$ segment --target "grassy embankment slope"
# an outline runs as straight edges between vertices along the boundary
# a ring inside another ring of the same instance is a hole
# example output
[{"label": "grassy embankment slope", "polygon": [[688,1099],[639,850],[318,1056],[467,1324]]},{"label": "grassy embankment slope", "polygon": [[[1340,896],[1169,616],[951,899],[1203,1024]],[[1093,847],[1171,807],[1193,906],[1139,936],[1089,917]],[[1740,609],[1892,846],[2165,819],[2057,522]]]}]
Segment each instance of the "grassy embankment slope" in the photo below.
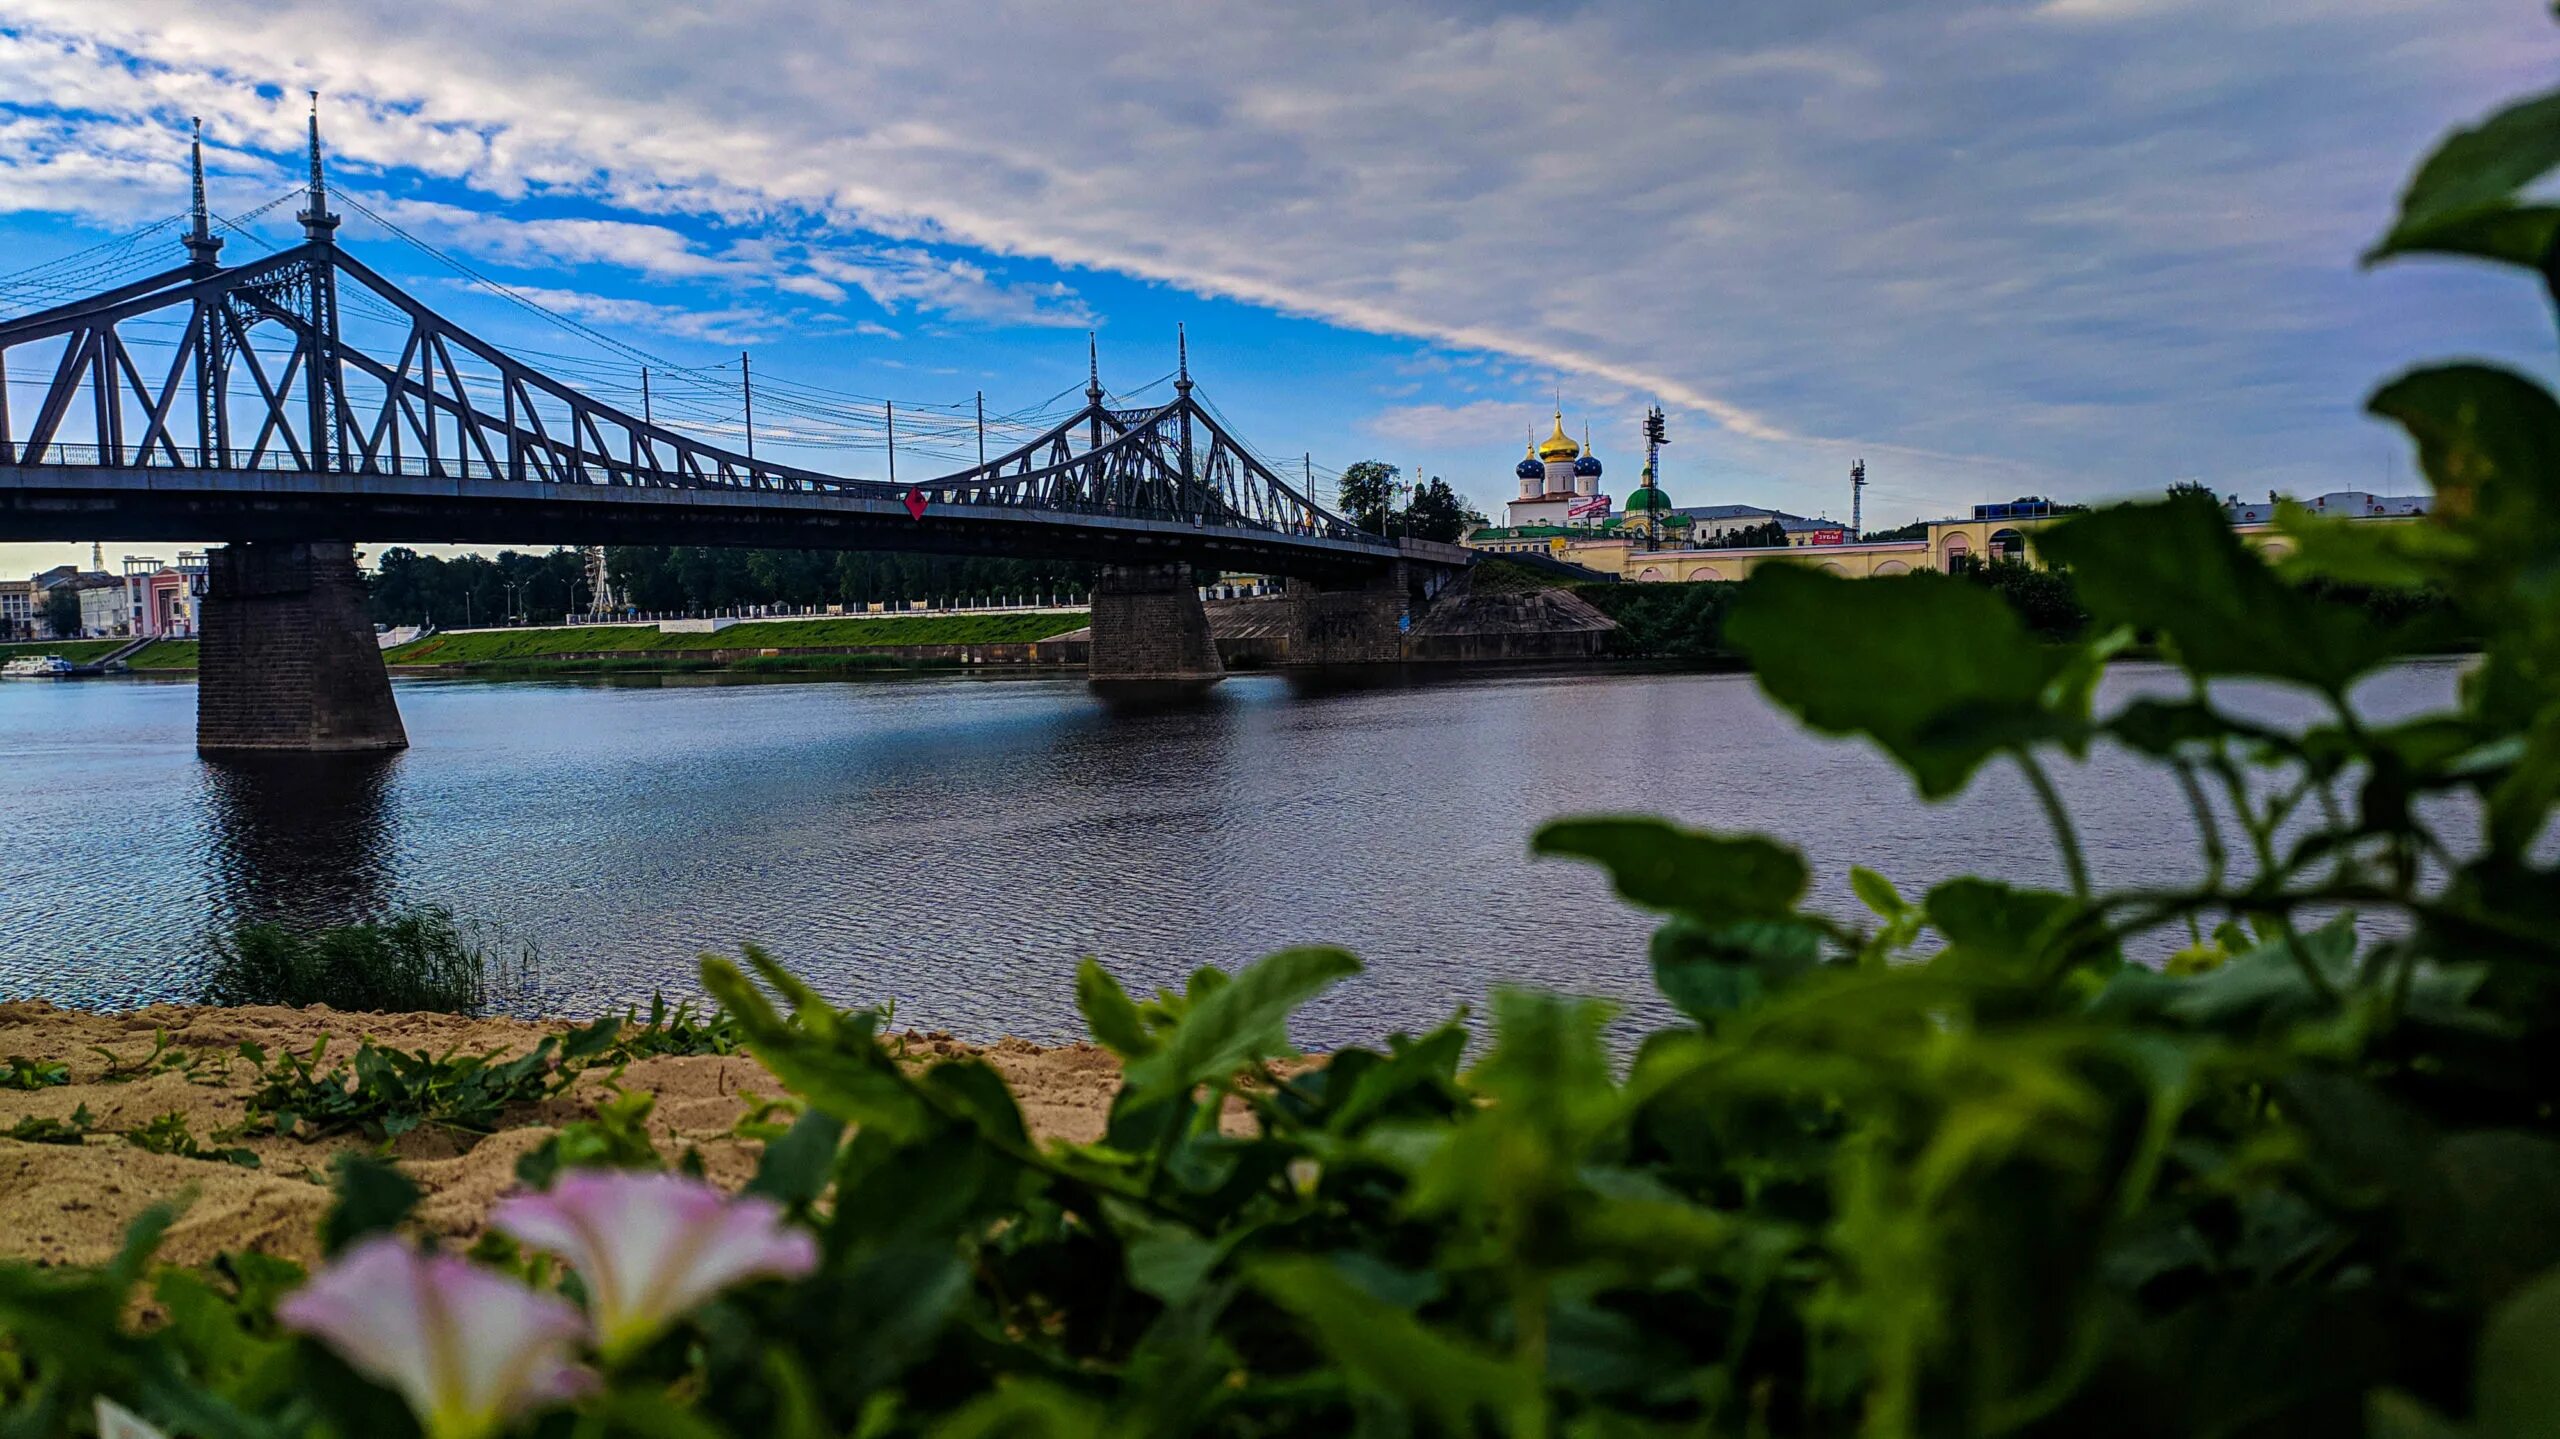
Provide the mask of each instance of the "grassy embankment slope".
[{"label": "grassy embankment slope", "polygon": [[169,670],[174,671],[194,670],[197,666],[199,641],[171,639],[158,641],[130,657],[127,662],[132,669],[139,671]]},{"label": "grassy embankment slope", "polygon": [[[901,662],[889,654],[816,655],[791,652],[848,648],[886,650],[904,646],[1032,643],[1080,628],[1089,621],[1083,612],[1056,613],[900,616],[739,623],[714,633],[664,633],[652,626],[608,626],[432,635],[386,652],[389,663],[559,670],[887,667]],[[710,651],[775,650],[782,654],[736,661],[714,660]],[[566,660],[571,655],[604,656],[596,659]]]},{"label": "grassy embankment slope", "polygon": [[0,662],[20,657],[53,655],[75,664],[89,663],[110,653],[126,641],[107,639],[0,644]]}]

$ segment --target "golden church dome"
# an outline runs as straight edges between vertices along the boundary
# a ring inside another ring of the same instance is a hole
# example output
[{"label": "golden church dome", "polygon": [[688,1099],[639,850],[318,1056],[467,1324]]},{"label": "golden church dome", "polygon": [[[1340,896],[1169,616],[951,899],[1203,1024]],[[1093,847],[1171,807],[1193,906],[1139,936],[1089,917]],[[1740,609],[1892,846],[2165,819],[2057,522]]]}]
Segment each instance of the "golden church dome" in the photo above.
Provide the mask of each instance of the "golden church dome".
[{"label": "golden church dome", "polygon": [[1536,453],[1541,460],[1552,461],[1560,460],[1569,461],[1579,458],[1582,448],[1562,430],[1560,411],[1555,418],[1554,430],[1550,438],[1538,446]]}]

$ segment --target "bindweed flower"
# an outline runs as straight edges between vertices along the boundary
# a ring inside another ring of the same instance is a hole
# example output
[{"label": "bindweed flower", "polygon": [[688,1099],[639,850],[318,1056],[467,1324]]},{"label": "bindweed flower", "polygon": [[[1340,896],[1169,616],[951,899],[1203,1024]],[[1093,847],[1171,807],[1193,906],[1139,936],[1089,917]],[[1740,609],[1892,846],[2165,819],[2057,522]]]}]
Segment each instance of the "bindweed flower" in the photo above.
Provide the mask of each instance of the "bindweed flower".
[{"label": "bindweed flower", "polygon": [[103,1396],[95,1398],[95,1421],[99,1439],[168,1439],[167,1435],[119,1404]]},{"label": "bindweed flower", "polygon": [[519,1415],[576,1397],[592,1385],[596,1376],[569,1358],[583,1327],[573,1305],[456,1256],[420,1253],[399,1239],[387,1236],[366,1240],[329,1265],[277,1307],[285,1326],[314,1336],[360,1372],[399,1391],[417,1415],[429,1439],[481,1439]]},{"label": "bindweed flower", "polygon": [[817,1265],[816,1238],[806,1230],[784,1223],[780,1206],[759,1197],[731,1197],[706,1182],[677,1174],[583,1170],[563,1174],[549,1192],[521,1195],[501,1203],[492,1214],[491,1225],[528,1247],[556,1255],[576,1269],[586,1288],[598,1347],[608,1360],[623,1357],[661,1333],[668,1323],[720,1290],[752,1276],[799,1277]]}]

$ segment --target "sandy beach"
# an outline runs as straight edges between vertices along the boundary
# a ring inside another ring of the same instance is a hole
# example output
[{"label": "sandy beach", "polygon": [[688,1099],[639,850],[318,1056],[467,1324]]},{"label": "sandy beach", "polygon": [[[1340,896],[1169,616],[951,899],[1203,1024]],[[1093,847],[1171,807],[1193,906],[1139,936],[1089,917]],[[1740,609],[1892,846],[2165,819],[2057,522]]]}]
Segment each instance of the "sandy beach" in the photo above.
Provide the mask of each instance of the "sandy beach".
[{"label": "sandy beach", "polygon": [[[127,1225],[150,1204],[185,1197],[186,1205],[161,1254],[173,1263],[202,1263],[225,1251],[252,1250],[305,1261],[316,1256],[315,1224],[329,1205],[329,1162],[338,1151],[375,1147],[355,1133],[319,1140],[227,1133],[243,1121],[257,1079],[239,1045],[307,1052],[326,1035],[333,1060],[365,1040],[406,1050],[521,1053],[571,1024],[429,1014],[358,1014],[320,1008],[157,1006],[126,1013],[89,1013],[20,1000],[0,1004],[0,1056],[67,1065],[71,1082],[28,1090],[0,1087],[0,1134],[27,1118],[67,1121],[85,1106],[91,1133],[78,1145],[0,1140],[0,1256],[53,1264],[94,1264],[110,1257]],[[713,1180],[734,1187],[752,1175],[763,1146],[730,1132],[758,1096],[776,1098],[782,1086],[752,1057],[707,1055],[640,1059],[621,1070],[591,1069],[555,1098],[510,1111],[492,1135],[424,1125],[391,1142],[386,1153],[426,1192],[415,1219],[425,1230],[468,1241],[493,1201],[516,1184],[515,1164],[559,1127],[588,1117],[620,1087],[657,1096],[648,1127],[660,1152],[673,1161],[692,1148]],[[909,1034],[908,1051],[917,1061],[975,1052],[1005,1076],[1037,1137],[1081,1140],[1099,1138],[1119,1076],[1115,1057],[1091,1044],[1047,1048],[1013,1040],[975,1047],[940,1034]],[[146,1152],[124,1136],[173,1111],[207,1148],[244,1148],[258,1156],[258,1166]],[[146,1060],[163,1032],[168,1046],[150,1072],[123,1077]]]}]

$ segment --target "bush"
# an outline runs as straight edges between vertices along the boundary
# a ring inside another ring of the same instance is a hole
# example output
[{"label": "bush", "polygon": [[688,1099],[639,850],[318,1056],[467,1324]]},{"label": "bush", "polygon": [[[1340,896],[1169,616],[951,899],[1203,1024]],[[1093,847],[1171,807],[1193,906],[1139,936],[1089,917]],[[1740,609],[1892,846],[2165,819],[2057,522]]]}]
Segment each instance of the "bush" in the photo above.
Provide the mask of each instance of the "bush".
[{"label": "bush", "polygon": [[379,922],[301,931],[275,924],[248,924],[215,941],[212,964],[199,997],[204,1004],[322,1006],[349,1011],[428,1011],[477,1015],[488,1004],[490,949],[465,935],[448,910],[428,906]]},{"label": "bush", "polygon": [[1613,643],[1615,652],[1635,657],[1733,661],[1736,657],[1723,638],[1723,622],[1738,585],[1721,580],[1684,583],[1581,584],[1570,591],[1614,619],[1620,627]]}]

